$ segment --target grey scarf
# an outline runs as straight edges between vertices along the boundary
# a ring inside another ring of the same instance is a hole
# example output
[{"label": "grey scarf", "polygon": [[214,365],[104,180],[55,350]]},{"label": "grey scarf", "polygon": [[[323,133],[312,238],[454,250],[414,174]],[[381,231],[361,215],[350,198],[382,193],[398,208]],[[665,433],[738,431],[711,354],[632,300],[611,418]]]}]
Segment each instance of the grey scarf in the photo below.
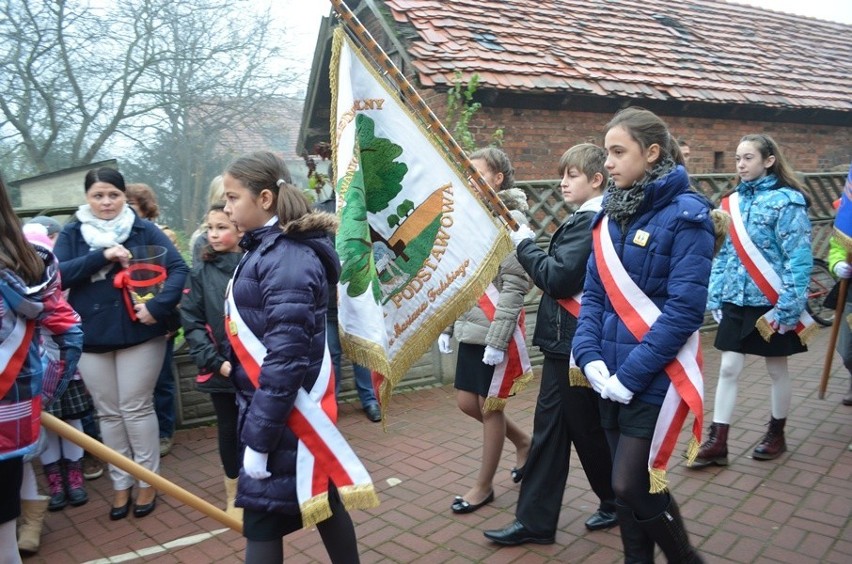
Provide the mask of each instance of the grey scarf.
[{"label": "grey scarf", "polygon": [[607,216],[624,228],[637,213],[644,201],[645,195],[645,189],[648,184],[668,174],[675,166],[674,162],[669,156],[661,160],[650,170],[646,171],[644,177],[625,190],[617,188],[612,179],[609,180],[602,208]]}]

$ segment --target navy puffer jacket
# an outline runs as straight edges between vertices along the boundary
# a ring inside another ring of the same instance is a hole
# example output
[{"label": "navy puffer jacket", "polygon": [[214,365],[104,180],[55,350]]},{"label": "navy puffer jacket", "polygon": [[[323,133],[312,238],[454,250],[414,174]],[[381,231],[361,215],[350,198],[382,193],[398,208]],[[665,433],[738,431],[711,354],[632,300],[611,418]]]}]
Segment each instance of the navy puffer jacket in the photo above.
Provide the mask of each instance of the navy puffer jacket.
[{"label": "navy puffer jacket", "polygon": [[250,479],[241,469],[236,505],[258,511],[270,511],[295,515],[300,513],[296,493],[296,463],[297,437],[285,424],[292,409],[299,389],[310,390],[319,375],[326,343],[325,326],[329,287],[338,282],[340,267],[331,236],[337,220],[332,214],[311,213],[285,226],[286,233],[277,226],[264,227],[247,233],[240,245],[248,251],[233,283],[233,297],[244,321],[268,351],[263,361],[257,390],[233,354],[231,379],[236,388],[239,407],[238,429],[241,451],[247,445],[256,451],[268,454],[267,470],[273,475],[265,480]]},{"label": "navy puffer jacket", "polygon": [[103,249],[91,250],[81,234],[81,223],[77,221],[67,224],[57,239],[54,252],[60,263],[63,288],[69,291],[68,302],[80,314],[84,336],[83,352],[102,352],[120,349],[136,345],[166,334],[167,330],[165,322],[180,301],[188,269],[179,252],[160,228],[153,223],[136,216],[129,237],[121,244],[128,249],[141,246],[157,245],[165,248],[167,277],[159,293],[145,304],[149,312],[158,322],[150,326],[130,319],[124,300],[123,291],[114,287],[113,280],[121,270],[120,265],[104,258]]},{"label": "navy puffer jacket", "polygon": [[[701,195],[691,190],[686,172],[682,166],[677,166],[673,171],[648,185],[645,190],[645,199],[637,213],[624,231],[616,222],[610,221],[609,230],[615,249],[630,277],[660,309],[661,313],[641,342],[637,341],[617,315],[603,288],[593,252],[588,263],[581,311],[572,349],[579,367],[595,360],[603,360],[623,385],[634,393],[634,399],[661,406],[670,382],[663,368],[673,359],[692,333],[703,323],[714,245],[714,227],[710,218],[711,204]],[[649,235],[642,246],[643,237],[635,237],[640,229]],[[603,216],[601,211],[592,223],[595,227]]]}]

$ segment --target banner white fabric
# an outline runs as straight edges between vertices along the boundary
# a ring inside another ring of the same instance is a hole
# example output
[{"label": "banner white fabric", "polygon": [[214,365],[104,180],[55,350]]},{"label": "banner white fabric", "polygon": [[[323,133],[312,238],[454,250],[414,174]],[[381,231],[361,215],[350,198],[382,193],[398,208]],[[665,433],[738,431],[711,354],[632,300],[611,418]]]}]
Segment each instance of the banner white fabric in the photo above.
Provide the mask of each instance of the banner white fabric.
[{"label": "banner white fabric", "polygon": [[[342,265],[338,314],[342,345],[349,358],[389,378],[392,387],[435,340],[441,331],[476,302],[495,274],[499,263],[512,248],[506,228],[482,203],[458,164],[451,160],[437,138],[430,133],[343,33],[336,31],[331,73],[332,95],[331,127],[338,209],[341,222],[336,244]],[[380,390],[384,400],[389,396],[390,388]]]}]

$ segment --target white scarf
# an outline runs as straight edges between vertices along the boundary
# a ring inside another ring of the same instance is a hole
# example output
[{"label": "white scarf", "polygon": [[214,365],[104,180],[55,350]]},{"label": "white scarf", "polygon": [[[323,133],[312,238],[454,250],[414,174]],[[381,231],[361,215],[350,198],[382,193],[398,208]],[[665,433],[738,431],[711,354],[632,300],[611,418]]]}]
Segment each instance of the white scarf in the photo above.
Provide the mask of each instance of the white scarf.
[{"label": "white scarf", "polygon": [[121,212],[114,218],[110,220],[98,219],[91,210],[91,205],[83,204],[78,208],[76,215],[81,224],[81,233],[85,241],[90,246],[90,250],[105,249],[122,243],[128,239],[135,219],[135,215],[128,205],[124,206]]}]

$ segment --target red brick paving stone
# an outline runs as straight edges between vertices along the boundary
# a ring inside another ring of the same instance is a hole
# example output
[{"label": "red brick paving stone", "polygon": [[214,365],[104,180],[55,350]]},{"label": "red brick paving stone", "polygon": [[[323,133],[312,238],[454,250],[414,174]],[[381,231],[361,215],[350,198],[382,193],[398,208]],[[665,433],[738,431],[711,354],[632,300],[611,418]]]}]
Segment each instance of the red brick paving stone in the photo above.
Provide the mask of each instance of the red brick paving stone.
[{"label": "red brick paving stone", "polygon": [[[759,562],[846,562],[841,556],[851,553],[852,526],[848,517],[852,499],[852,452],[847,451],[852,431],[852,409],[838,405],[849,384],[838,363],[829,386],[828,401],[817,400],[814,378],[794,377],[793,407],[788,425],[791,430],[790,452],[779,460],[762,463],[749,459],[751,449],[764,432],[769,399],[763,360],[749,362],[740,384],[740,402],[735,411],[731,434],[731,465],[691,472],[677,458],[670,469],[670,481],[693,539],[711,562],[742,562],[744,557]],[[499,548],[483,539],[482,529],[503,527],[512,521],[519,488],[507,476],[515,455],[507,444],[495,481],[496,501],[472,515],[456,516],[449,509],[450,500],[472,484],[481,457],[481,429],[457,410],[450,386],[396,395],[391,405],[388,434],[365,419],[357,407],[341,406],[341,425],[377,481],[382,506],[376,509],[352,512],[364,563],[389,561],[382,552],[391,542],[418,553],[399,539],[408,534],[432,548],[426,555],[416,554],[414,561],[433,562],[621,562],[621,547],[617,529],[587,534],[582,523],[597,503],[574,455],[555,545]],[[126,552],[127,545],[151,547],[185,535],[222,528],[218,523],[164,496],[154,514],[141,520],[108,521],[107,515],[111,493],[108,479],[87,482],[91,503],[74,511],[48,515],[41,553],[26,563],[80,561],[70,556],[76,548],[89,559]],[[163,474],[215,503],[223,497],[214,429],[179,431],[174,453],[163,459]],[[143,558],[151,562],[239,562],[243,558],[245,542],[236,532],[229,532],[204,542]],[[284,543],[287,562],[327,562],[326,552],[315,529],[288,536]],[[535,385],[512,399],[512,417],[529,430],[537,391]],[[705,413],[709,422],[719,352],[705,347],[709,391]],[[828,332],[821,332],[813,345],[809,363],[821,363]],[[389,487],[385,480],[393,476],[404,481],[399,486]]]}]

